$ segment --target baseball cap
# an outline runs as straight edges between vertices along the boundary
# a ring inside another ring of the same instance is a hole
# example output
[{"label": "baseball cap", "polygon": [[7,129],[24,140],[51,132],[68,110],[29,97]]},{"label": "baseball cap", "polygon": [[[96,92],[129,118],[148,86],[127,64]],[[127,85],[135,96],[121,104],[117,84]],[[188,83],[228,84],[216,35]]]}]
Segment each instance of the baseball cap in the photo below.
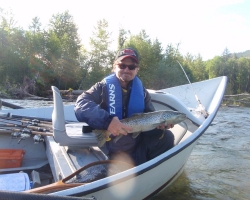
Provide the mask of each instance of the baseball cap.
[{"label": "baseball cap", "polygon": [[130,57],[131,58],[135,61],[136,61],[137,64],[139,64],[138,58],[138,54],[137,51],[131,48],[125,48],[121,50],[117,53],[115,60],[116,61],[121,61],[126,58]]}]

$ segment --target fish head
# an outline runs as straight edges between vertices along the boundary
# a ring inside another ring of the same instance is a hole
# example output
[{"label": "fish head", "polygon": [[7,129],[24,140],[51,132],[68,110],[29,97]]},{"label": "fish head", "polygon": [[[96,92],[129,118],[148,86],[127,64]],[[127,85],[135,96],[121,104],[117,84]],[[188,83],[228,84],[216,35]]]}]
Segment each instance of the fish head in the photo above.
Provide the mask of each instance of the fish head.
[{"label": "fish head", "polygon": [[176,111],[165,111],[162,113],[162,117],[165,123],[170,124],[177,124],[185,120],[186,118],[186,114]]}]

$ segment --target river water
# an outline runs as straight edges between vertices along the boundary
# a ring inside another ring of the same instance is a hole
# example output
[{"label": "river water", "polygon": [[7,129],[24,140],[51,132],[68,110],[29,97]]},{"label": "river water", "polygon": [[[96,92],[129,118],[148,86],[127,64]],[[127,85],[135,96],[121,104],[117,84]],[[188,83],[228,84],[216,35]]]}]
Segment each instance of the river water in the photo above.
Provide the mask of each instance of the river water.
[{"label": "river water", "polygon": [[[152,198],[150,200],[216,200],[218,199],[225,200],[250,200],[250,108],[238,107],[221,107],[218,112],[212,124],[199,139],[181,175],[171,186]],[[50,106],[53,102],[43,101],[33,101],[7,100],[8,102],[25,107]]]},{"label": "river water", "polygon": [[199,139],[186,165],[182,174],[171,186],[161,193],[151,199],[155,200],[175,199],[202,200],[213,200],[217,199],[226,200],[250,200],[250,108],[236,107],[221,107],[218,112],[212,124]]}]

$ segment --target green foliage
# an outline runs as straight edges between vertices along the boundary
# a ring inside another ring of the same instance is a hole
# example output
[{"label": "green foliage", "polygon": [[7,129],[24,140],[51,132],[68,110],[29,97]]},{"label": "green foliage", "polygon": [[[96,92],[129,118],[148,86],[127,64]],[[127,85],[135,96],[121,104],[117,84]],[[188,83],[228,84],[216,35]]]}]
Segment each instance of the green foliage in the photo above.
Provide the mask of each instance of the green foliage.
[{"label": "green foliage", "polygon": [[230,92],[231,94],[235,94],[245,92],[250,92],[250,59],[248,58],[238,58],[232,55],[230,55],[226,57],[224,56],[220,57],[218,56],[213,59],[208,61],[206,64],[206,68],[208,72],[209,78],[213,78],[219,76],[226,76],[228,77],[228,81],[230,88]]},{"label": "green foliage", "polygon": [[127,40],[126,33],[127,35],[127,31],[123,30],[125,29],[121,29],[119,30],[118,43],[118,49],[123,49],[125,41]]},{"label": "green foliage", "polygon": [[111,33],[108,32],[108,23],[105,19],[99,20],[94,28],[93,34],[90,40],[90,49],[85,49],[79,38],[77,26],[68,11],[61,13],[52,16],[47,30],[42,29],[42,25],[38,17],[33,17],[28,31],[16,26],[15,19],[11,13],[5,13],[0,8],[0,88],[6,88],[8,84],[18,87],[22,84],[25,75],[31,78],[36,77],[37,95],[44,95],[43,91],[50,89],[51,84],[63,89],[87,89],[110,73],[117,50],[126,47],[131,47],[136,49],[139,54],[140,69],[138,75],[142,80],[146,88],[155,89],[160,89],[188,83],[185,73],[191,82],[201,81],[210,78],[221,76],[227,76],[230,93],[235,94],[235,93],[250,92],[250,58],[247,58],[249,51],[239,54],[232,54],[226,47],[221,56],[217,56],[212,59],[204,62],[200,54],[196,56],[189,54],[182,56],[178,50],[179,44],[175,47],[170,43],[165,49],[158,39],[152,40],[147,34],[145,30],[141,30],[138,34],[132,34],[128,31],[123,29],[119,29],[119,35],[117,39],[117,47],[116,51],[112,50],[112,41]]},{"label": "green foliage", "polygon": [[48,72],[53,72],[50,75],[52,79],[51,83],[61,88],[66,89],[70,87],[76,87],[75,77],[79,66],[78,60],[80,47],[80,40],[77,33],[77,27],[73,20],[73,18],[67,11],[61,14],[53,15],[50,21],[50,25],[49,30],[47,36],[47,46],[45,54],[45,58],[49,61],[49,65],[50,69]]},{"label": "green foliage", "polygon": [[248,51],[237,53],[235,53],[235,56],[239,58],[241,57],[250,58],[250,50],[246,50]]},{"label": "green foliage", "polygon": [[153,87],[154,82],[156,78],[156,71],[157,73],[159,63],[163,57],[162,53],[161,55],[162,49],[161,45],[158,40],[156,40],[152,42],[148,35],[147,35],[145,30],[143,30],[137,35],[131,35],[128,41],[126,41],[124,47],[131,47],[137,50],[139,55],[139,63],[140,69],[138,75],[143,81],[144,85],[148,88]]},{"label": "green foliage", "polygon": [[192,56],[189,54],[188,53],[184,60],[184,64],[186,67],[188,73],[189,71],[190,76],[189,78],[191,82],[196,82],[204,80],[208,78],[208,76],[206,70],[206,66],[202,59],[201,55],[199,55],[196,57]]},{"label": "green foliage", "polygon": [[84,80],[82,80],[80,87],[86,89],[93,85],[94,83],[99,81],[103,79],[107,74],[111,73],[112,65],[112,63],[114,59],[114,52],[109,50],[110,48],[111,42],[110,35],[111,35],[107,30],[108,26],[108,22],[105,19],[97,21],[97,25],[94,29],[93,35],[90,39],[90,44],[91,48],[89,52],[85,52],[85,56],[86,57],[82,56],[84,58],[85,62],[84,61],[84,66],[81,71],[84,76]]}]

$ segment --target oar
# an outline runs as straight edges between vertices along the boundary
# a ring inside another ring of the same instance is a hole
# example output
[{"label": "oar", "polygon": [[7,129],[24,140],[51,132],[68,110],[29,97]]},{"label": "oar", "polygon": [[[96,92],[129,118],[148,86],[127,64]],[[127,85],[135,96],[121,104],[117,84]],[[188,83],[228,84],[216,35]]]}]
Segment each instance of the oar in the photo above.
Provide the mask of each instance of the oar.
[{"label": "oar", "polygon": [[29,134],[33,134],[37,135],[40,134],[38,135],[49,136],[53,136],[53,134],[49,133],[34,131],[28,130],[14,129],[0,129],[0,133],[7,133],[20,132]]},{"label": "oar", "polygon": [[54,195],[40,194],[35,194],[29,193],[19,192],[0,190],[0,199],[3,200],[39,200],[96,200],[95,197],[81,197],[63,196]]},{"label": "oar", "polygon": [[[81,168],[65,178],[55,183],[48,185],[40,187],[25,191],[23,192],[32,193],[46,193],[46,194],[54,192],[71,188],[95,181],[120,172],[124,171],[133,167],[132,165],[121,161],[111,160],[106,160],[102,161],[99,161],[91,163]],[[97,173],[95,177],[94,177],[93,173]],[[102,174],[99,173],[104,173]]]},{"label": "oar", "polygon": [[23,107],[17,105],[7,102],[1,100],[3,106],[15,109],[23,109]]}]

